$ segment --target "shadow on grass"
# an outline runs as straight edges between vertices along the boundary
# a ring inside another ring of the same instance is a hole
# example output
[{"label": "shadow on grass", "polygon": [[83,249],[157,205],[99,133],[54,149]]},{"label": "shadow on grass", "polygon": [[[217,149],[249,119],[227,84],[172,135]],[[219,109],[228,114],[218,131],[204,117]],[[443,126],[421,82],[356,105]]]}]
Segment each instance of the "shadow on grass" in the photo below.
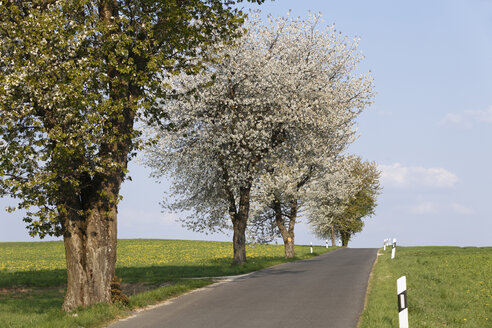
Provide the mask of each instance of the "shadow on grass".
[{"label": "shadow on grass", "polygon": [[28,287],[40,287],[61,286],[66,284],[66,278],[67,274],[65,269],[56,269],[52,270],[43,270],[23,271],[11,272],[4,270],[0,270],[0,288],[19,287],[17,286]]},{"label": "shadow on grass", "polygon": [[64,290],[57,288],[52,288],[48,289],[44,288],[41,289],[18,293],[19,292],[8,293],[0,295],[0,312],[12,314],[21,313],[43,314],[50,310],[61,311],[61,307],[63,302]]},{"label": "shadow on grass", "polygon": [[125,267],[117,268],[117,276],[122,278],[123,281],[128,283],[141,282],[146,282],[155,283],[170,280],[182,278],[217,277],[243,274],[269,267],[275,265],[289,262],[300,259],[298,258],[287,260],[283,257],[257,257],[241,265],[235,265],[231,263],[230,259],[221,259],[211,260],[202,265],[170,265],[139,267]]},{"label": "shadow on grass", "polygon": [[[135,283],[139,282],[152,283],[158,283],[183,278],[208,277],[213,277],[235,275],[243,274],[258,270],[278,264],[299,260],[299,258],[296,258],[287,260],[283,257],[256,257],[247,261],[241,265],[233,265],[230,259],[220,259],[210,260],[203,264],[181,265],[164,265],[133,267],[116,267],[116,275],[121,278],[124,283]],[[62,269],[56,269],[54,270],[43,270],[11,272],[4,270],[0,270],[0,288],[7,289],[14,287],[47,287],[62,286],[66,285],[66,270]],[[318,255],[313,252],[312,256]]]}]

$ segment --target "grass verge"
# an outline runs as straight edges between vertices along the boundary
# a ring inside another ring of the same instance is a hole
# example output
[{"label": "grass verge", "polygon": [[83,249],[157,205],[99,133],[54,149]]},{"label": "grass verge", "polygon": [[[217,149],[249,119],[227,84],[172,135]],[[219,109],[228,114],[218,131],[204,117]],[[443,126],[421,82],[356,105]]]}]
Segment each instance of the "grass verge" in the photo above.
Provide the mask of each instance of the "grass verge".
[{"label": "grass verge", "polygon": [[69,314],[62,311],[61,306],[63,301],[64,289],[53,288],[31,289],[7,293],[0,296],[0,327],[29,327],[52,328],[79,327],[99,327],[115,318],[128,316],[133,309],[156,303],[163,300],[179,295],[193,289],[199,288],[212,283],[212,280],[178,280],[171,283],[166,286],[130,296],[130,303],[127,307],[120,304],[109,305],[105,304],[100,304],[83,309],[77,310]]},{"label": "grass verge", "polygon": [[399,327],[396,290],[396,280],[404,274],[407,278],[407,297],[409,316],[409,326],[423,328],[450,327],[459,327],[482,328],[492,327],[492,247],[481,248],[471,247],[398,247],[396,251],[396,259],[390,260],[391,248],[385,252],[381,250],[370,281],[366,308],[361,317],[358,328],[374,328]]},{"label": "grass verge", "polygon": [[[117,276],[122,278],[124,292],[130,296],[130,306],[100,304],[66,314],[61,309],[65,290],[66,278],[63,242],[4,243],[0,243],[0,327],[100,327],[111,320],[129,315],[134,309],[156,303],[189,291],[212,283],[212,279],[181,279],[193,277],[212,277],[243,274],[287,262],[283,257],[283,245],[265,245],[247,246],[247,262],[242,266],[232,265],[232,244],[221,242],[170,240],[118,240]],[[306,259],[335,249],[316,246],[312,255],[309,246],[296,246],[296,259]]]}]

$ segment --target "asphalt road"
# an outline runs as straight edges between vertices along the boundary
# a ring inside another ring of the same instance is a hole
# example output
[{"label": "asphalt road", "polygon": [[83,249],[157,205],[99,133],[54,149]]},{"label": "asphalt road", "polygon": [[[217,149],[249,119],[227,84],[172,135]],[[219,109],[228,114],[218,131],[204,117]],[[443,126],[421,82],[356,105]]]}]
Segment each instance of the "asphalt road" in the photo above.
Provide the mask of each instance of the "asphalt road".
[{"label": "asphalt road", "polygon": [[133,317],[108,326],[112,328],[156,327],[177,328],[271,328],[275,327],[288,328],[319,327],[328,328],[355,328],[362,310],[370,272],[377,255],[377,249],[352,249],[348,248],[334,251],[311,259],[289,263],[262,270],[230,281],[211,285],[197,291],[178,297],[155,308],[140,312]]}]

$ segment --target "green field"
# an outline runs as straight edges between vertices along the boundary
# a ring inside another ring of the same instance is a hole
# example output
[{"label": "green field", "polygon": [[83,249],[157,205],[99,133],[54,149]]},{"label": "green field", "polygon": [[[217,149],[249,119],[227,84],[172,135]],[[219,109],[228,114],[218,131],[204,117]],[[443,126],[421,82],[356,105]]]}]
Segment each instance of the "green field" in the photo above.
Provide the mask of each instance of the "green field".
[{"label": "green field", "polygon": [[[232,265],[232,243],[199,241],[169,240],[118,240],[117,276],[122,278],[124,292],[130,295],[130,307],[100,305],[81,310],[69,315],[61,311],[66,280],[64,249],[61,242],[0,243],[0,327],[97,327],[117,317],[124,316],[133,308],[148,305],[202,286],[212,283],[211,279],[190,280],[181,278],[202,277],[212,277],[242,274],[285,262],[283,245],[265,245],[247,246],[248,262],[240,266]],[[310,254],[310,246],[296,246],[297,259],[305,259],[336,248],[314,247],[314,254]]]},{"label": "green field", "polygon": [[361,317],[359,328],[373,328],[398,327],[398,315],[396,289],[396,280],[405,274],[407,280],[407,296],[409,319],[409,326],[419,328],[454,327],[492,328],[492,248],[460,247],[397,247],[396,252],[396,259],[390,260],[390,249],[385,252],[381,250],[370,281],[367,303],[367,307]]}]

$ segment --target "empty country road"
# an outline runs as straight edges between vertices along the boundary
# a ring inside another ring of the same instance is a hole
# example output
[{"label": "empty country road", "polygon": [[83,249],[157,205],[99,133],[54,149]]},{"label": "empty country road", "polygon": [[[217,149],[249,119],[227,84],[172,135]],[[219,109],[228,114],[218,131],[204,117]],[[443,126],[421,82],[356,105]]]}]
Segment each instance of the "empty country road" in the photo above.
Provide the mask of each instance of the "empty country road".
[{"label": "empty country road", "polygon": [[268,328],[300,328],[304,327],[315,328],[355,328],[362,310],[370,272],[377,255],[377,249],[354,249],[347,248],[336,250],[311,259],[283,264],[228,281],[211,285],[194,292],[178,297],[155,308],[140,312],[133,317],[111,324],[109,328],[152,327],[179,328],[251,328],[255,327]]}]

